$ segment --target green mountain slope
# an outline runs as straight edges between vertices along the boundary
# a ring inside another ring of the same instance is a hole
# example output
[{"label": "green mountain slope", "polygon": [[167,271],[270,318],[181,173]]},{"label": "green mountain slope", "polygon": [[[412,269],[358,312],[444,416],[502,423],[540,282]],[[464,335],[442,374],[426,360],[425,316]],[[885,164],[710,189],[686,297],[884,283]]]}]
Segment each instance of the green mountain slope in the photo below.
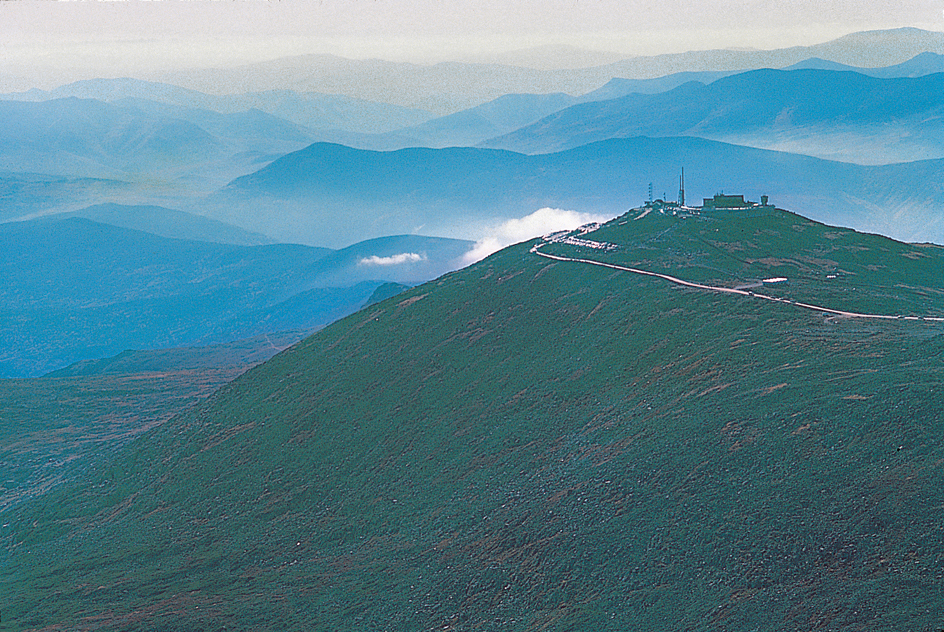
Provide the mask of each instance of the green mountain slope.
[{"label": "green mountain slope", "polygon": [[310,331],[299,330],[269,333],[228,343],[198,347],[184,347],[148,350],[127,350],[109,358],[81,361],[45,375],[36,380],[116,375],[161,374],[191,370],[199,371],[228,370],[233,376],[267,360],[276,354],[310,335]]},{"label": "green mountain slope", "polygon": [[205,347],[123,352],[111,358],[80,362],[40,378],[22,379],[0,379],[0,466],[5,476],[0,482],[0,511],[10,511],[21,501],[44,493],[59,482],[79,475],[92,464],[102,460],[146,430],[166,421],[211,394],[222,385],[306,336],[306,331],[274,333],[230,343]]},{"label": "green mountain slope", "polygon": [[[547,260],[523,244],[349,316],[238,378],[200,407],[142,436],[108,464],[3,516],[3,621],[19,628],[151,629],[578,630],[927,630],[940,627],[944,445],[941,441],[942,322],[846,318],[759,298],[682,287],[662,279],[578,262]],[[565,243],[545,244],[542,253],[617,263],[729,289],[780,274],[791,282],[754,291],[834,308],[890,315],[943,315],[942,250],[834,229],[780,211],[762,215],[625,216],[578,238],[620,244],[611,252]]]}]

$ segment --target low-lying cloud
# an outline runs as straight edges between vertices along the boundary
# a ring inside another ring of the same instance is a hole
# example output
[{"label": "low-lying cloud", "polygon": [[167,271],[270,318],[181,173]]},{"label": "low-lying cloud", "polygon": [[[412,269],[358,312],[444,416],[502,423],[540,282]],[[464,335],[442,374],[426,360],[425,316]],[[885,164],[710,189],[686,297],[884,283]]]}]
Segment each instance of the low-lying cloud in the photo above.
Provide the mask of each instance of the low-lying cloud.
[{"label": "low-lying cloud", "polygon": [[571,230],[588,223],[609,221],[613,216],[549,208],[543,208],[521,218],[508,220],[495,227],[488,236],[480,240],[476,244],[463,258],[466,265],[476,262],[507,246],[561,230]]},{"label": "low-lying cloud", "polygon": [[386,257],[374,256],[364,258],[359,261],[359,265],[369,265],[384,266],[399,265],[407,263],[413,263],[426,261],[427,257],[423,254],[408,252],[410,253],[401,253]]}]

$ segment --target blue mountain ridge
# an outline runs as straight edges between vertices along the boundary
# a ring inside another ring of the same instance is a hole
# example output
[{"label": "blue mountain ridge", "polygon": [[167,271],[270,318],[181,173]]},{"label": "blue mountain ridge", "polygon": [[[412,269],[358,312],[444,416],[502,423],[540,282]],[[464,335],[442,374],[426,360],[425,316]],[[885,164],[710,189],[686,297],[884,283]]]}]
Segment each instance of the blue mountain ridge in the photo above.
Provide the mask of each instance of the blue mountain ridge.
[{"label": "blue mountain ridge", "polygon": [[51,90],[33,89],[25,92],[0,94],[0,100],[43,101],[68,97],[76,97],[111,102],[133,99],[144,100],[187,109],[209,110],[224,114],[234,114],[255,109],[308,128],[320,130],[333,129],[359,133],[381,133],[423,122],[433,116],[426,112],[378,102],[372,102],[335,94],[324,94],[281,89],[251,93],[211,94],[166,83],[129,78],[80,80]]},{"label": "blue mountain ridge", "polygon": [[195,89],[213,92],[261,91],[289,86],[295,90],[348,95],[357,98],[423,109],[441,116],[470,108],[510,93],[551,93],[584,94],[600,87],[612,78],[652,79],[679,72],[704,71],[740,71],[757,68],[780,68],[816,57],[856,66],[875,67],[903,62],[923,52],[944,53],[944,36],[939,32],[910,28],[855,33],[821,44],[770,50],[715,50],[637,57],[590,68],[547,70],[490,64],[459,63],[455,62],[425,65],[377,60],[352,60],[329,55],[304,55],[260,62],[236,68],[181,71],[165,75],[161,80]]},{"label": "blue mountain ridge", "polygon": [[468,148],[425,149],[417,148],[388,152],[373,152],[320,143],[284,157],[252,175],[239,178],[200,205],[210,216],[277,237],[288,222],[294,235],[309,242],[330,245],[329,239],[347,240],[407,232],[422,224],[425,234],[470,234],[471,230],[548,207],[615,215],[646,200],[649,182],[654,184],[656,196],[675,199],[680,169],[685,166],[690,201],[722,191],[746,193],[753,200],[766,193],[773,202],[817,220],[911,240],[944,243],[944,188],[941,177],[944,159],[871,167],[751,148],[690,137],[635,137],[601,141],[555,153],[528,155],[503,150]]},{"label": "blue mountain ridge", "polygon": [[172,209],[155,206],[135,205],[123,205],[111,203],[104,203],[90,206],[76,211],[56,214],[55,219],[64,219],[70,217],[80,217],[104,224],[146,232],[159,236],[185,240],[242,245],[258,245],[269,244],[273,241],[261,234],[248,232],[237,227],[201,216]]},{"label": "blue mountain ridge", "polygon": [[535,153],[557,151],[609,138],[641,135],[662,136],[692,135],[719,139],[752,133],[794,133],[798,130],[810,130],[823,136],[837,129],[872,133],[874,129],[898,125],[903,132],[918,136],[944,156],[944,135],[941,122],[944,111],[944,73],[915,78],[879,79],[852,72],[817,70],[780,71],[767,69],[747,72],[723,78],[709,84],[690,82],[667,92],[653,95],[634,94],[615,99],[576,105],[553,114],[532,125],[487,142],[483,146]]},{"label": "blue mountain ridge", "polygon": [[288,330],[313,330],[350,313],[368,301],[378,287],[390,281],[413,285],[460,267],[471,242],[411,236],[394,236],[338,251],[291,244],[248,246],[171,239],[79,218],[54,218],[0,224],[0,305],[0,376],[38,375],[80,360],[110,356],[128,348],[147,349],[226,342],[264,333]]},{"label": "blue mountain ridge", "polygon": [[0,101],[0,168],[8,171],[41,173],[70,176],[157,181],[179,178],[191,181],[225,182],[235,176],[253,170],[284,153],[304,147],[317,138],[304,128],[259,111],[229,114],[167,106],[149,101],[134,100],[112,103],[70,97],[40,102]]}]

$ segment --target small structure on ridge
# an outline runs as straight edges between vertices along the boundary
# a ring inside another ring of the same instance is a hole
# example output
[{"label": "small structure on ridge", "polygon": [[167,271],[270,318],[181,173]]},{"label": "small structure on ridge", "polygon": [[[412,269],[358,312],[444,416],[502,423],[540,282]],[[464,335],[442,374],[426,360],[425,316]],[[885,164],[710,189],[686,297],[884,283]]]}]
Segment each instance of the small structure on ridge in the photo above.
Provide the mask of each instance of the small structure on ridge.
[{"label": "small structure on ridge", "polygon": [[673,214],[696,214],[709,211],[739,211],[758,210],[763,211],[776,209],[770,204],[768,195],[762,195],[759,203],[744,199],[744,194],[727,195],[722,192],[717,194],[710,198],[704,198],[701,206],[687,206],[686,201],[684,167],[682,167],[679,182],[678,201],[671,201],[663,198],[653,199],[653,184],[649,182],[649,198],[642,208],[647,210]]},{"label": "small structure on ridge", "polygon": [[710,198],[703,198],[702,210],[747,210],[775,208],[769,204],[769,199],[767,195],[762,195],[760,204],[746,200],[743,195],[727,195],[720,193]]}]

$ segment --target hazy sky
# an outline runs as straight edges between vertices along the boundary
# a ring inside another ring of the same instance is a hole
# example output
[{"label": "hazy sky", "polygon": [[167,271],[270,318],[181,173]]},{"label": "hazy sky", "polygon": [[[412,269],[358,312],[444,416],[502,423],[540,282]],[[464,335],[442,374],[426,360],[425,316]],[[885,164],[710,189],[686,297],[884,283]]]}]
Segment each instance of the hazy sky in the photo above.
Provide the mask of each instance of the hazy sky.
[{"label": "hazy sky", "polygon": [[0,2],[0,73],[25,77],[52,68],[79,67],[111,69],[115,73],[237,63],[311,52],[423,62],[465,58],[487,52],[522,49],[547,44],[561,44],[633,55],[700,49],[739,47],[771,48],[819,43],[853,31],[910,26],[944,32],[944,0],[547,0],[364,0],[86,1],[66,2],[24,0]]}]

